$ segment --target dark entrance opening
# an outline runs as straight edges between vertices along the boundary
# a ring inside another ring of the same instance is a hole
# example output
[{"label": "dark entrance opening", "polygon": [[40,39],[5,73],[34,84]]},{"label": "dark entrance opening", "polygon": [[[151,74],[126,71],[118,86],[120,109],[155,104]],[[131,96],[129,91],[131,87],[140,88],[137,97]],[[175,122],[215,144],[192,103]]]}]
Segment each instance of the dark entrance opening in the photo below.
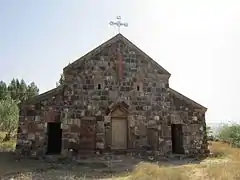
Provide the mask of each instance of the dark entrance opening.
[{"label": "dark entrance opening", "polygon": [[171,125],[171,129],[172,145],[172,152],[178,154],[182,154],[184,153],[183,144],[183,138],[182,125],[180,124],[173,124]]},{"label": "dark entrance opening", "polygon": [[59,122],[49,122],[47,127],[48,129],[48,136],[47,153],[49,155],[59,154],[61,153],[62,139],[62,134],[61,123]]}]

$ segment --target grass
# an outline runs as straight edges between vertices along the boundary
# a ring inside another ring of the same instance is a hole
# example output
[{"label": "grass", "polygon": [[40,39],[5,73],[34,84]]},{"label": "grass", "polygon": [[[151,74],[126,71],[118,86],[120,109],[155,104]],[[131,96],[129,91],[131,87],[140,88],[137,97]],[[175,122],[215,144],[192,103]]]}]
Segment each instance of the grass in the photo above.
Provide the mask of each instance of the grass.
[{"label": "grass", "polygon": [[[109,179],[128,180],[198,180],[235,180],[240,179],[240,149],[234,148],[227,144],[219,142],[210,142],[209,148],[212,155],[198,164],[192,164],[178,165],[174,166],[154,163],[144,162],[137,164],[133,170],[129,172],[124,172],[119,175],[116,175],[112,178],[110,174],[106,175]],[[1,175],[8,173],[9,174],[14,173],[15,179],[13,180],[47,179],[55,179],[56,176],[59,179],[64,179],[75,180],[86,179],[86,173],[87,175],[96,176],[92,179],[100,179],[95,177],[97,176],[103,176],[103,172],[97,172],[92,170],[85,173],[86,168],[78,166],[67,168],[68,165],[66,164],[61,167],[46,168],[47,164],[43,162],[41,162],[34,160],[26,160],[18,162],[15,161],[11,154],[5,153],[0,153],[0,177],[2,180]],[[0,147],[1,151],[13,151],[15,147],[15,140],[13,139],[8,142],[1,142],[5,134],[0,132]],[[40,172],[36,173],[35,169],[40,168],[48,169]]]},{"label": "grass", "polygon": [[128,179],[133,180],[133,179],[144,180],[150,179],[155,180],[202,180],[200,179],[209,180],[235,180],[240,179],[240,149],[230,147],[230,145],[219,142],[211,142],[209,148],[212,154],[212,157],[207,158],[199,164],[190,164],[174,167],[167,167],[156,165],[158,164],[144,163],[140,164],[131,174],[130,172]]},{"label": "grass", "polygon": [[5,136],[6,133],[5,132],[1,132],[0,130],[0,152],[5,152],[14,151],[15,149],[16,141],[17,140],[13,138],[9,141],[3,142],[3,140]]},{"label": "grass", "polygon": [[190,167],[162,167],[156,164],[152,163],[140,163],[132,173],[130,173],[127,179],[130,180],[153,180],[157,179],[169,180],[179,180],[186,179],[187,175],[186,174],[186,170],[187,168],[189,169]]}]

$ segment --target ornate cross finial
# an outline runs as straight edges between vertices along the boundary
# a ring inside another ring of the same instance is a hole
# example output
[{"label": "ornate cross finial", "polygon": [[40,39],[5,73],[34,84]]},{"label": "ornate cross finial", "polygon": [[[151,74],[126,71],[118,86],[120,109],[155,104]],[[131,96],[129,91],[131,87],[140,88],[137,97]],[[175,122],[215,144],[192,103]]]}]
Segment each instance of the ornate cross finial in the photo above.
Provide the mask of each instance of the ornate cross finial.
[{"label": "ornate cross finial", "polygon": [[117,18],[116,16],[117,22],[110,21],[110,23],[109,24],[113,26],[116,25],[118,28],[118,33],[120,33],[120,27],[123,26],[128,27],[128,23],[122,23],[121,20],[121,16],[117,16]]}]

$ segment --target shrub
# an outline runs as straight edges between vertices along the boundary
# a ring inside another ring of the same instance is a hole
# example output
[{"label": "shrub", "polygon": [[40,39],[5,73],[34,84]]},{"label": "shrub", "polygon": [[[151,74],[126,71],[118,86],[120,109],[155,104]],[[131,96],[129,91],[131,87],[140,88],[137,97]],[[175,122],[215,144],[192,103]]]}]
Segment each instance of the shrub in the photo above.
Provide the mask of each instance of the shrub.
[{"label": "shrub", "polygon": [[233,124],[231,125],[226,125],[222,127],[218,135],[219,139],[224,142],[231,144],[232,146],[240,148],[240,125],[238,124]]},{"label": "shrub", "polygon": [[19,112],[17,104],[18,102],[14,100],[9,97],[5,98],[7,99],[1,100],[0,101],[0,129],[5,131],[6,133],[4,138],[3,141],[10,141],[12,134],[16,131],[18,124],[18,120]]}]

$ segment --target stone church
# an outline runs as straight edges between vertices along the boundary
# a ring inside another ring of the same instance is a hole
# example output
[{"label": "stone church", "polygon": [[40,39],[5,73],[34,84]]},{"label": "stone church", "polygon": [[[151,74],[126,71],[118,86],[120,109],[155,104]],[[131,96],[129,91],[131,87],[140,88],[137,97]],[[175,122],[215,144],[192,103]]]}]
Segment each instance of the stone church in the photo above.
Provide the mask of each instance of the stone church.
[{"label": "stone church", "polygon": [[73,151],[79,154],[83,153],[126,152],[136,153],[142,151],[150,151],[155,153],[160,156],[165,156],[169,154],[200,155],[208,153],[205,116],[207,109],[203,106],[199,104],[169,87],[169,79],[171,74],[121,34],[118,34],[96,48],[67,66],[63,70],[64,79],[62,84],[58,87],[35,97],[19,105],[20,111],[20,115],[16,149],[16,153],[29,156],[42,156],[50,154],[66,155],[69,151]]}]

